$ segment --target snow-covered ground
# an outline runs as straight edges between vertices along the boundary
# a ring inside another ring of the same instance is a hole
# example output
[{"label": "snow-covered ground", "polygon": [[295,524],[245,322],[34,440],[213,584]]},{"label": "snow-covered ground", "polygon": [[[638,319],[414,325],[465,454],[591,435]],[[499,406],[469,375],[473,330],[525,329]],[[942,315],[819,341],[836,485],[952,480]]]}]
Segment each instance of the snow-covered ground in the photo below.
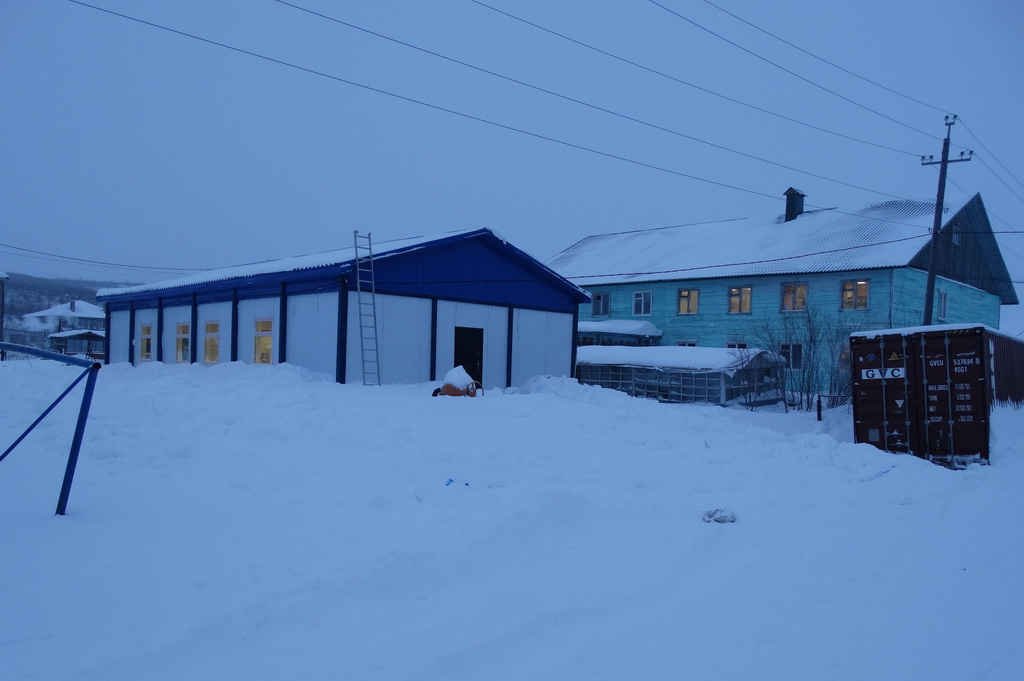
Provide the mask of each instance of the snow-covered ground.
[{"label": "snow-covered ground", "polygon": [[[0,679],[41,681],[346,679],[445,680],[715,680],[1018,681],[1024,677],[1024,413],[1003,409],[995,414],[992,466],[956,471],[850,443],[850,414],[838,409],[820,423],[810,414],[657,404],[563,379],[536,379],[520,391],[488,390],[482,398],[431,398],[432,385],[369,387],[336,384],[289,366],[152,366],[102,368],[66,517],[53,516],[79,402],[81,386],[0,465]],[[6,448],[82,370],[37,360],[0,362],[0,448]],[[701,518],[714,508],[735,512],[735,523],[705,523]]]}]

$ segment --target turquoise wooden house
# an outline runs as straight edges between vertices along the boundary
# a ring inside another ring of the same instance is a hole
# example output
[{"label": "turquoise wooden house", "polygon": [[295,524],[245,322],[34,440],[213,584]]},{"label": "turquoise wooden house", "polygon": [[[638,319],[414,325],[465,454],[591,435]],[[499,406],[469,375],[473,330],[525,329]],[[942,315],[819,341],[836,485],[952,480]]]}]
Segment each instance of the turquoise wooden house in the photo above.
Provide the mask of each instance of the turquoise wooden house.
[{"label": "turquoise wooden house", "polygon": [[[580,323],[608,320],[650,321],[661,333],[661,344],[763,349],[785,356],[794,403],[820,393],[847,395],[849,390],[848,335],[859,330],[913,326],[922,324],[935,201],[894,200],[846,209],[803,210],[804,194],[792,188],[786,192],[786,214],[767,217],[724,221],[586,237],[553,258],[548,265],[592,294],[592,301],[580,306]],[[965,201],[946,204],[940,233],[933,315],[936,323],[977,323],[998,329],[1001,305],[1019,303],[979,194]]]}]

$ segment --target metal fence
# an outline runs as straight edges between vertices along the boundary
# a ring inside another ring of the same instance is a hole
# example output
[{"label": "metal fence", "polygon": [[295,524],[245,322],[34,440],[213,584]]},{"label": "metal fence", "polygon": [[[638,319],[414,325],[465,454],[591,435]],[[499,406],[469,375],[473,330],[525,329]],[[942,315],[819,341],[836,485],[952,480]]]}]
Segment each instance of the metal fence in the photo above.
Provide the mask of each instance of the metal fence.
[{"label": "metal fence", "polygon": [[723,405],[734,401],[749,406],[759,406],[775,403],[781,400],[783,387],[782,372],[763,368],[740,369],[732,372],[632,366],[628,365],[598,365],[581,363],[577,365],[577,379],[582,383],[621,391],[633,396],[647,398],[669,403],[694,403],[701,402]]}]

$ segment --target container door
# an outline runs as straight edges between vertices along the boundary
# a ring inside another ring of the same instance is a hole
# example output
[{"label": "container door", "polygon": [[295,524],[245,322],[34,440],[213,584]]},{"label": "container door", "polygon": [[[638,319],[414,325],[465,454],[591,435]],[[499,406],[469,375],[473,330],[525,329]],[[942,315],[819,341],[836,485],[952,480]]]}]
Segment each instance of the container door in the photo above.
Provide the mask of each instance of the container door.
[{"label": "container door", "polygon": [[913,453],[910,415],[911,399],[909,384],[913,367],[909,360],[906,340],[901,336],[884,336],[880,337],[851,339],[851,352],[855,441],[868,443],[886,451],[898,453]]},{"label": "container door", "polygon": [[988,459],[988,393],[984,337],[978,328],[964,331],[922,332],[915,340],[920,343],[921,371],[920,424],[920,452],[929,457],[952,463],[954,458],[977,459]]}]

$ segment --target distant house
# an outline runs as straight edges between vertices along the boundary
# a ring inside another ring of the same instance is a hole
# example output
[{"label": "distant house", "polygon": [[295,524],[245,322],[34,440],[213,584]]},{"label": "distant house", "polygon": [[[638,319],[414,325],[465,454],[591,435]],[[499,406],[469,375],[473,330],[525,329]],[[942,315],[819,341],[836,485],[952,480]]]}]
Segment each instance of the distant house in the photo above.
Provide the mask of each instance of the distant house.
[{"label": "distant house", "polygon": [[83,355],[98,360],[105,360],[105,332],[101,330],[76,329],[48,335],[48,348],[55,352],[68,355]]},{"label": "distant house", "polygon": [[575,359],[576,316],[579,305],[589,299],[585,292],[486,228],[374,244],[372,285],[368,277],[369,263],[352,248],[217,270],[161,283],[99,291],[98,299],[107,306],[109,362],[217,363],[235,361],[256,364],[291,363],[332,377],[339,382],[408,383],[435,381],[459,364],[486,387],[520,385],[536,374],[571,375]]},{"label": "distant house", "polygon": [[[786,192],[786,214],[760,219],[741,219],[587,237],[554,257],[548,265],[590,292],[593,300],[580,308],[580,323],[613,320],[648,321],[662,333],[661,344],[736,348],[757,347],[783,355],[788,365],[788,389],[805,397],[815,393],[849,394],[848,339],[852,331],[922,324],[930,246],[929,234],[934,218],[934,201],[893,200],[847,209],[803,210],[804,194],[792,188]],[[940,233],[933,321],[944,323],[972,322],[998,328],[1001,305],[1019,303],[979,194],[961,203],[947,203]]]},{"label": "distant house", "polygon": [[105,322],[105,311],[100,306],[79,300],[62,304],[40,311],[24,315],[25,320],[34,320],[40,326],[54,332],[59,332],[72,329],[84,329],[103,330]]},{"label": "distant house", "polygon": [[95,359],[103,359],[106,316],[104,310],[96,305],[80,300],[75,300],[40,311],[23,315],[26,329],[29,333],[45,334],[47,349],[64,354],[80,354],[87,355]]}]

